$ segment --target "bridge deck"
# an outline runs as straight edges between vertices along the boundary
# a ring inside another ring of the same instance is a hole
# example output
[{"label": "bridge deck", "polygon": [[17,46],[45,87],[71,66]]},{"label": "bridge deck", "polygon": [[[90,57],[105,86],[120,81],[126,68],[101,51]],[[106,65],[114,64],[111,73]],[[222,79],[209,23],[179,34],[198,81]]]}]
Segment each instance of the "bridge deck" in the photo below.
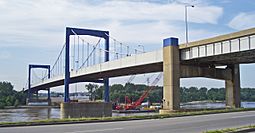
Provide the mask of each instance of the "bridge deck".
[{"label": "bridge deck", "polygon": [[[189,45],[181,44],[179,48],[180,48],[181,60],[181,64],[192,65],[199,65],[203,64],[218,65],[237,64],[244,63],[255,63],[255,28],[250,29],[234,33],[203,40],[189,43]],[[90,81],[101,79],[107,77],[113,77],[147,73],[155,72],[159,72],[163,70],[163,49],[161,49],[156,51],[135,55],[116,60],[103,63],[92,66],[91,67],[83,68],[77,71],[73,71],[70,73],[71,79],[71,83]],[[35,84],[30,87],[34,90],[39,90],[51,87],[59,86],[64,84],[64,76],[59,76],[44,81],[38,84]]]},{"label": "bridge deck", "polygon": [[[81,69],[77,71],[71,71],[70,76],[71,83],[89,81],[91,81],[99,79],[106,77],[113,77],[129,75],[136,74],[141,74],[145,73],[158,72],[163,70],[162,66],[163,58],[163,53],[161,48],[160,50],[141,54],[136,55],[123,58],[116,60],[103,63]],[[64,84],[64,76],[57,76],[59,77],[54,77],[50,79],[45,80],[42,82],[38,84],[32,85],[31,88],[36,90],[39,89],[43,89],[51,87],[59,86]]]}]

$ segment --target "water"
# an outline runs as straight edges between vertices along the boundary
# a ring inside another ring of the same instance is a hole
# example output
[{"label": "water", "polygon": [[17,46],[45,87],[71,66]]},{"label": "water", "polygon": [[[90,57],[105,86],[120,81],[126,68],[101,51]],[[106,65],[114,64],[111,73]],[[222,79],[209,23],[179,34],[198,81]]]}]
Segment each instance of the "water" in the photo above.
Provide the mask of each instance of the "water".
[{"label": "water", "polygon": [[0,122],[11,122],[24,121],[28,121],[44,119],[57,118],[59,119],[60,117],[60,109],[58,108],[48,108],[36,107],[34,107],[32,108],[13,109],[0,109]]},{"label": "water", "polygon": [[[212,103],[207,103],[209,102],[205,103],[191,104],[185,104],[181,105],[182,108],[187,109],[203,109],[205,108],[210,109],[221,108],[225,108],[225,104],[224,102]],[[255,108],[255,102],[241,102],[241,107],[248,108]]]},{"label": "water", "polygon": [[[38,107],[34,107],[32,108],[12,109],[0,109],[0,122],[11,122],[24,121],[28,121],[44,119],[59,119],[60,117],[60,109],[58,108],[46,108]],[[225,107],[225,103],[197,103],[195,104],[185,104],[180,107],[185,108],[194,109],[209,108],[223,108]],[[158,114],[156,113],[131,113],[127,114],[121,113],[113,113],[113,116],[125,116],[144,115],[149,115]],[[241,105],[242,107],[247,108],[255,108],[255,102],[242,102]]]}]

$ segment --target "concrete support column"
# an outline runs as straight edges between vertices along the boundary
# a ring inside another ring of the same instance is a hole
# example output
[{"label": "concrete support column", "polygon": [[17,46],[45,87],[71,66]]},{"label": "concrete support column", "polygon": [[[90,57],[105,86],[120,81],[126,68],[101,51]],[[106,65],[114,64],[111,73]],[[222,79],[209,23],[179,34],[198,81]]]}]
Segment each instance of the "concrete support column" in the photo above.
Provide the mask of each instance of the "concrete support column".
[{"label": "concrete support column", "polygon": [[[47,100],[48,102],[48,106],[52,105],[51,104],[51,101],[50,88],[48,88],[48,96]],[[48,66],[48,79],[50,79],[50,66]]]},{"label": "concrete support column", "polygon": [[49,107],[51,104],[50,91],[50,87],[48,90],[48,98],[47,99]]},{"label": "concrete support column", "polygon": [[240,75],[239,64],[234,64],[236,65],[228,65],[227,68],[231,70],[231,78],[232,76],[231,80],[227,80],[225,81],[226,95],[226,106],[228,107],[235,108],[239,108],[241,106],[240,97]]},{"label": "concrete support column", "polygon": [[39,98],[39,94],[38,96],[39,91],[37,91],[35,92],[36,96],[36,100],[40,99]]},{"label": "concrete support column", "polygon": [[160,111],[161,114],[168,113],[175,110],[179,110],[180,108],[180,94],[179,90],[180,86],[180,63],[179,52],[178,39],[176,38],[166,38],[168,39],[164,39],[163,47],[164,45],[163,52],[163,74],[164,78],[163,85],[163,109],[161,110]]},{"label": "concrete support column", "polygon": [[[110,102],[110,98],[109,89],[110,88],[109,85],[109,78],[104,78],[104,88],[105,86],[104,93],[104,101],[106,102]],[[104,59],[105,62],[109,61],[109,51],[108,53],[109,49],[109,36],[107,36],[105,39],[105,61]],[[105,34],[109,35],[109,32],[108,32]]]},{"label": "concrete support column", "polygon": [[50,89],[48,89],[47,92],[48,92],[47,95],[47,99],[50,100]]},{"label": "concrete support column", "polygon": [[64,101],[65,103],[70,102],[69,94],[69,90],[70,76],[70,37],[71,33],[72,33],[70,28],[67,27],[66,30],[66,39],[65,54],[65,72],[64,87]]},{"label": "concrete support column", "polygon": [[29,65],[28,76],[28,93],[27,106],[30,101],[32,96],[31,92],[32,94],[31,89],[31,65]]}]

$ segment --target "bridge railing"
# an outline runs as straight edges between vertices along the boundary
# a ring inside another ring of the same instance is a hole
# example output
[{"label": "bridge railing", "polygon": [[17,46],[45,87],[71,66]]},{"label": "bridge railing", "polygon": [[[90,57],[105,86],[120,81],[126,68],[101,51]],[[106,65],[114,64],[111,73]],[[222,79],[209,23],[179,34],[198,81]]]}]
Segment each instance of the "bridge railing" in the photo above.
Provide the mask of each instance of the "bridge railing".
[{"label": "bridge railing", "polygon": [[196,46],[191,47],[187,48],[181,49],[181,60],[188,60],[196,58],[200,58],[205,57],[219,55],[224,54],[237,52],[244,51],[248,50],[255,49],[255,35],[246,35],[248,36],[244,36],[232,39],[220,41],[217,41],[212,43]]}]

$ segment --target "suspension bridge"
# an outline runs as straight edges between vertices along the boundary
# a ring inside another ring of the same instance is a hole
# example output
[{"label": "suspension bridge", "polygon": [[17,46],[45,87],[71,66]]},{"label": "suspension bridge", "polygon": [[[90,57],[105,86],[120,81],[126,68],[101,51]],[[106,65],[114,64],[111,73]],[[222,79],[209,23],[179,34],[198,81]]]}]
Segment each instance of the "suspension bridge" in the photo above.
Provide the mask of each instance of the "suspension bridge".
[{"label": "suspension bridge", "polygon": [[[124,44],[112,37],[110,35],[108,31],[104,31],[85,29],[74,28],[66,27],[66,38],[62,49],[56,61],[52,67],[48,65],[29,65],[28,93],[30,98],[32,93],[34,93],[40,90],[50,90],[50,88],[64,85],[64,102],[68,103],[70,101],[69,94],[69,85],[74,83],[83,82],[92,82],[104,84],[104,101],[109,103],[109,78],[122,76],[158,72],[163,72],[164,81],[163,84],[164,88],[163,93],[163,108],[161,112],[165,113],[172,110],[179,110],[180,100],[180,94],[179,90],[180,84],[180,78],[204,77],[222,80],[225,80],[226,90],[226,105],[232,107],[240,107],[240,77],[239,64],[251,63],[255,63],[255,28],[250,29],[197,41],[186,44],[179,44],[178,38],[168,38],[163,40],[163,48],[152,52],[145,52],[137,49],[133,49],[129,46]],[[40,68],[48,70],[38,82],[31,84],[31,74],[34,68]],[[95,44],[91,44],[83,38],[83,35],[97,37],[98,39]],[[110,45],[110,40],[114,43]],[[223,68],[218,66],[225,66]]]}]

